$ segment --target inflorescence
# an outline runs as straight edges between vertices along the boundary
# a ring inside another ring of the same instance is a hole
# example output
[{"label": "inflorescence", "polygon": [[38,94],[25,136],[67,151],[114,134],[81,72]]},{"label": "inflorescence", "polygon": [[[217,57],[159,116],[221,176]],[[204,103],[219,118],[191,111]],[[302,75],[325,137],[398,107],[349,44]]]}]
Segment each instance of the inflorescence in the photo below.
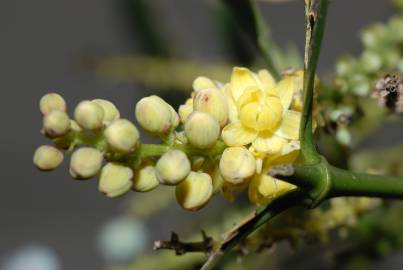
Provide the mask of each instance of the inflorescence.
[{"label": "inflorescence", "polygon": [[276,82],[268,71],[264,70],[254,73],[245,68],[235,67],[228,83],[222,83],[200,76],[194,81],[191,96],[176,112],[174,108],[158,96],[150,96],[141,99],[135,106],[135,116],[139,125],[148,133],[161,139],[161,144],[144,144],[140,142],[140,134],[136,126],[128,120],[121,118],[118,110],[111,102],[101,99],[81,101],[74,110],[74,120],[70,119],[66,111],[66,103],[60,95],[53,93],[45,95],[40,102],[40,109],[43,115],[43,126],[42,133],[53,141],[53,145],[44,145],[39,147],[34,154],[34,164],[41,170],[47,171],[55,169],[63,162],[64,153],[71,153],[69,173],[73,178],[81,180],[98,177],[99,190],[109,197],[117,197],[130,191],[145,192],[153,190],[159,185],[174,186],[178,203],[186,210],[197,210],[203,207],[215,193],[221,193],[225,198],[233,200],[233,193],[247,188],[250,201],[259,204],[265,203],[294,188],[294,185],[275,178],[272,173],[273,168],[297,162],[299,150],[299,129],[302,106],[301,96],[303,75],[303,71],[290,71],[284,74],[282,79]]}]

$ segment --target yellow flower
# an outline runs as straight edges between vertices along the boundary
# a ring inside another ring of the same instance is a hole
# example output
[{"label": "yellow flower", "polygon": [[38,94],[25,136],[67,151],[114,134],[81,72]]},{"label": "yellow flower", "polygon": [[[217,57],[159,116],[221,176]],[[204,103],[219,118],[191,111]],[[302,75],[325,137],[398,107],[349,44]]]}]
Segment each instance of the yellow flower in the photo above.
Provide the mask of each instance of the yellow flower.
[{"label": "yellow flower", "polygon": [[248,189],[248,196],[250,201],[257,204],[265,204],[274,199],[286,193],[291,190],[297,187],[294,185],[276,178],[268,174],[272,166],[267,166],[260,174],[256,174],[249,184]]},{"label": "yellow flower", "polygon": [[224,127],[222,134],[222,138],[227,145],[232,146],[243,146],[251,144],[254,151],[265,154],[277,154],[291,140],[297,140],[299,136],[299,129],[301,112],[291,109],[291,105],[293,101],[294,92],[300,87],[298,79],[303,74],[289,76],[285,76],[282,80],[276,83],[268,71],[262,70],[256,74],[245,68],[239,68],[235,67],[233,71],[230,83],[223,87],[228,99],[230,124]]}]

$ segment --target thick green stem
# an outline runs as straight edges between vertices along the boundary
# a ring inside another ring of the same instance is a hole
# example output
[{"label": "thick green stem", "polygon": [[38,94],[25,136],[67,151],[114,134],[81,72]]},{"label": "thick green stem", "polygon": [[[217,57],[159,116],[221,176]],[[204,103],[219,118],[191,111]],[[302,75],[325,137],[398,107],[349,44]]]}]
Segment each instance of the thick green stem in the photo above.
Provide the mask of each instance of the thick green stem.
[{"label": "thick green stem", "polygon": [[313,96],[316,70],[320,52],[321,44],[323,36],[328,5],[328,0],[305,0],[305,4],[306,8],[305,12],[306,30],[305,55],[304,64],[304,76],[303,91],[304,89],[303,102],[304,105],[302,114],[300,132],[301,150],[301,156],[304,162],[311,164],[319,161],[319,157],[316,151],[313,140],[312,123]]},{"label": "thick green stem", "polygon": [[392,199],[403,199],[403,179],[398,177],[366,174],[362,173],[355,173],[330,166],[329,170],[332,181],[331,189],[328,195],[329,197],[346,196],[357,196],[378,197]]}]

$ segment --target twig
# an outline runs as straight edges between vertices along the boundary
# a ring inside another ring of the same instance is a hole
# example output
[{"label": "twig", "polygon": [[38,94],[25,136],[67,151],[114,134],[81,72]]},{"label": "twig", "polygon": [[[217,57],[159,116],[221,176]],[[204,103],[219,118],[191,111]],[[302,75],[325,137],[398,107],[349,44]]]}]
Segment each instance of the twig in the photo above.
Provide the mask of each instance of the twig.
[{"label": "twig", "polygon": [[212,238],[207,236],[204,231],[202,231],[203,241],[199,242],[189,242],[187,243],[180,241],[178,236],[176,233],[172,232],[170,241],[166,241],[160,240],[154,242],[153,250],[157,250],[164,249],[174,250],[177,255],[182,255],[186,253],[193,252],[202,252],[208,254],[212,252],[214,242]]},{"label": "twig", "polygon": [[262,210],[253,212],[247,216],[236,226],[227,233],[216,249],[212,252],[205,263],[200,270],[209,270],[213,268],[222,256],[223,256],[230,252],[235,246],[239,244],[248,236],[255,231],[261,226],[280,213],[294,206],[302,205],[306,197],[306,193],[300,189],[296,189],[274,200]]},{"label": "twig", "polygon": [[326,0],[305,0],[305,12],[306,34],[305,46],[304,69],[304,79],[303,88],[304,92],[303,101],[303,109],[301,121],[300,135],[301,147],[301,155],[305,164],[309,163],[313,164],[319,162],[319,157],[314,146],[312,130],[312,117],[313,97],[315,74],[318,62],[324,31],[328,5],[330,1]]}]

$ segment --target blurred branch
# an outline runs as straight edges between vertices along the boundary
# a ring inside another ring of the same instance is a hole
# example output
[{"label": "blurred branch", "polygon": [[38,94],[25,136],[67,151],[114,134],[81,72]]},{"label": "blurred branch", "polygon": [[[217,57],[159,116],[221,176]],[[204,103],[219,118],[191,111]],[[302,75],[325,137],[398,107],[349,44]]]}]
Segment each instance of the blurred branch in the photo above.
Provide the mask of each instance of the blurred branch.
[{"label": "blurred branch", "polygon": [[88,57],[83,58],[81,62],[81,67],[95,71],[97,75],[119,81],[132,82],[143,84],[154,91],[161,91],[169,89],[175,89],[182,90],[190,93],[192,82],[195,78],[201,75],[220,81],[225,79],[230,76],[231,69],[229,65],[218,63],[210,63],[198,61],[194,61],[174,59],[170,59],[159,57],[128,55],[119,55],[115,56],[110,56]]},{"label": "blurred branch", "polygon": [[172,232],[170,241],[165,241],[159,240],[154,242],[153,250],[167,249],[174,250],[177,255],[182,255],[186,253],[193,252],[202,252],[208,254],[212,251],[213,247],[213,239],[207,236],[203,230],[202,232],[203,241],[197,242],[189,242],[187,243],[180,241],[178,236],[176,233]]},{"label": "blurred branch", "polygon": [[230,9],[234,17],[241,27],[248,35],[262,54],[267,67],[267,68],[277,80],[280,79],[280,73],[274,63],[270,53],[272,46],[271,44],[269,32],[264,21],[263,17],[254,0],[222,0],[225,5]]},{"label": "blurred branch", "polygon": [[132,25],[140,36],[140,40],[143,46],[143,50],[145,53],[150,55],[168,57],[169,55],[169,49],[165,46],[169,43],[164,40],[161,29],[163,28],[159,20],[161,16],[158,16],[161,14],[152,14],[156,11],[151,9],[151,5],[152,1],[142,0],[125,0],[125,9],[129,14],[130,19]]}]

